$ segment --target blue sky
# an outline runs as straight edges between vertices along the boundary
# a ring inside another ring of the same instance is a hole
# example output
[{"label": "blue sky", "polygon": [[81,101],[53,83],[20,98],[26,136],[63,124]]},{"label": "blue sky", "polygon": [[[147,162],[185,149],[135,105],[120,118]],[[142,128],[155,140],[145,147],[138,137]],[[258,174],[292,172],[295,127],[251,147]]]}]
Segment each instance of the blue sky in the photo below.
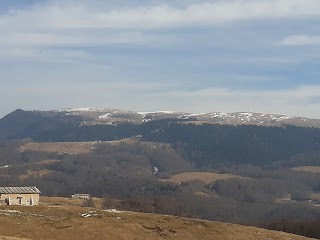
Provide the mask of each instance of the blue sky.
[{"label": "blue sky", "polygon": [[77,1],[1,0],[0,5],[0,117],[18,108],[27,109],[59,109],[69,107],[88,107],[92,106],[144,111],[163,110],[185,111],[194,113],[220,111],[226,112],[247,111],[273,113],[320,118],[320,27],[320,0],[169,0],[159,1],[145,0]]}]

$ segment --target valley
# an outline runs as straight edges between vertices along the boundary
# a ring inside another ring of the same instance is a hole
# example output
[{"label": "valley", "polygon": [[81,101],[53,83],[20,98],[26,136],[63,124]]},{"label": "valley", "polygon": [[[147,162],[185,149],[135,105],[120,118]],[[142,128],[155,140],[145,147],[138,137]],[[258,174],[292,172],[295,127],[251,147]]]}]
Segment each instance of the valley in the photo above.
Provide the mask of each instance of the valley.
[{"label": "valley", "polygon": [[[318,169],[320,165],[320,129],[316,127],[303,127],[295,125],[280,125],[264,126],[252,124],[239,124],[227,123],[219,124],[204,122],[196,124],[195,119],[170,118],[175,117],[168,112],[157,112],[158,120],[136,122],[120,121],[109,124],[84,124],[108,112],[95,110],[91,111],[48,112],[16,111],[0,120],[0,181],[2,186],[37,186],[41,191],[43,196],[68,198],[74,193],[87,193],[101,200],[95,202],[93,207],[104,208],[115,208],[121,211],[129,211],[168,215],[254,226],[293,233],[315,238],[320,237],[318,229],[320,216],[319,198],[320,190],[320,174]],[[118,119],[125,113],[127,121],[129,113],[117,112]]]},{"label": "valley", "polygon": [[49,240],[53,239],[116,240],[295,240],[320,239],[320,73],[319,69],[320,43],[320,0],[114,0],[0,0],[0,240]]}]

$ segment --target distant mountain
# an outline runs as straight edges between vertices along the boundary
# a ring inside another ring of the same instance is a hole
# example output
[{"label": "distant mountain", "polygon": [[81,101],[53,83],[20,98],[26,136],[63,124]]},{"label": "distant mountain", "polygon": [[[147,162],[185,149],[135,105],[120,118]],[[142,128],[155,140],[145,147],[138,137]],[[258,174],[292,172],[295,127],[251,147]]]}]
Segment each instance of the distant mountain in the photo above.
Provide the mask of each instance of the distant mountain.
[{"label": "distant mountain", "polygon": [[[192,123],[197,125],[206,124],[237,125],[277,126],[292,125],[304,127],[311,127],[320,128],[320,119],[311,119],[300,117],[291,117],[283,115],[254,113],[248,112],[226,113],[215,112],[194,114],[183,112],[164,111],[144,112],[138,112],[125,110],[102,108],[67,108],[69,109],[45,111],[26,111],[19,109],[9,114],[0,120],[0,139],[11,139],[32,137],[36,135],[42,134],[41,139],[44,139],[43,134],[58,129],[62,130],[82,126],[115,126],[124,123],[137,126],[142,124],[160,120],[171,119]],[[126,129],[122,129],[119,137],[130,137],[131,135],[126,134]],[[131,133],[135,135],[135,130],[130,129]]]},{"label": "distant mountain", "polygon": [[32,116],[47,118],[54,118],[58,120],[82,121],[82,124],[88,125],[93,124],[112,124],[124,122],[134,123],[138,124],[151,121],[165,119],[178,119],[192,121],[199,124],[204,123],[235,125],[254,125],[271,126],[292,125],[308,127],[320,127],[320,119],[314,119],[281,115],[277,114],[267,114],[247,112],[224,113],[220,112],[203,113],[195,114],[183,112],[165,111],[141,112],[104,108],[66,108],[68,109],[45,111],[30,111],[16,110],[5,117],[1,120],[8,119],[18,121],[24,121],[21,116],[28,116],[28,120]]},{"label": "distant mountain", "polygon": [[0,139],[10,139],[30,137],[40,131],[45,130],[57,128],[59,126],[67,124],[80,124],[85,119],[77,116],[66,116],[65,113],[57,111],[26,111],[19,109],[7,115],[0,120]]},{"label": "distant mountain", "polygon": [[292,125],[308,127],[320,127],[320,119],[312,119],[300,117],[295,117],[276,114],[267,114],[247,112],[243,112],[227,113],[217,112],[193,114],[184,112],[165,111],[143,112],[139,112],[115,109],[95,108],[69,108],[58,112],[65,113],[65,115],[77,116],[85,118],[87,124],[110,124],[116,122],[124,122],[141,123],[164,119],[179,119],[193,121],[200,124],[205,123],[239,125],[245,124],[254,125],[271,126]]}]

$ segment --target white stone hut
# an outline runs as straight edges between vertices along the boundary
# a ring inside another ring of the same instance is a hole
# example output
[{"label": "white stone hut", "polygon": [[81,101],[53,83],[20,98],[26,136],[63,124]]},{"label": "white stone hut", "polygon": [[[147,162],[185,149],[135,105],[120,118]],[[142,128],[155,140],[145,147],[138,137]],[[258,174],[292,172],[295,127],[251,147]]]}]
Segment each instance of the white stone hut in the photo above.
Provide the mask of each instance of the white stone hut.
[{"label": "white stone hut", "polygon": [[41,193],[37,187],[31,186],[33,187],[0,187],[0,205],[19,205],[30,206],[37,205],[39,204],[39,200],[40,194]]}]

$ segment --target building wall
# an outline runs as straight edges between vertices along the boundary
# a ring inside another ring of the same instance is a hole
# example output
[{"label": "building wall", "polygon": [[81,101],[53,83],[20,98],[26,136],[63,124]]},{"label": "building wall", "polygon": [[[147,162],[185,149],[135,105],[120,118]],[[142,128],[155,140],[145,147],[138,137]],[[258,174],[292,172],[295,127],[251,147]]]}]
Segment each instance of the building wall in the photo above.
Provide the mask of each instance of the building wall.
[{"label": "building wall", "polygon": [[4,205],[29,205],[27,206],[34,205],[38,205],[39,203],[39,194],[0,194],[0,205],[4,203],[3,202],[7,203]]}]

